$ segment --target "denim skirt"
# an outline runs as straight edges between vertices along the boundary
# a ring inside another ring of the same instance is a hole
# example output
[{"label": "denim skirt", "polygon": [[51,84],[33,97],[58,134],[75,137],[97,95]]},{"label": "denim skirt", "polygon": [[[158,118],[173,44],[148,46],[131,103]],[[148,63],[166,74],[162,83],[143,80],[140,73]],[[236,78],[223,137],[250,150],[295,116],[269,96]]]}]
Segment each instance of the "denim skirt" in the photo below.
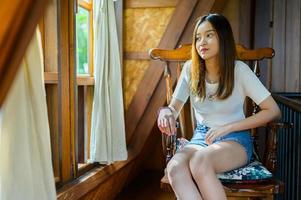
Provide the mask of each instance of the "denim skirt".
[{"label": "denim skirt", "polygon": [[[242,145],[247,153],[248,163],[251,161],[253,150],[253,139],[250,134],[249,131],[239,131],[235,132],[232,132],[224,136],[216,138],[216,139],[212,142],[216,144],[220,142],[227,141],[234,141]],[[208,145],[205,141],[206,134],[210,128],[206,126],[201,124],[197,124],[197,126],[195,130],[192,138],[188,145],[191,144],[199,145],[204,147],[208,146]]]}]

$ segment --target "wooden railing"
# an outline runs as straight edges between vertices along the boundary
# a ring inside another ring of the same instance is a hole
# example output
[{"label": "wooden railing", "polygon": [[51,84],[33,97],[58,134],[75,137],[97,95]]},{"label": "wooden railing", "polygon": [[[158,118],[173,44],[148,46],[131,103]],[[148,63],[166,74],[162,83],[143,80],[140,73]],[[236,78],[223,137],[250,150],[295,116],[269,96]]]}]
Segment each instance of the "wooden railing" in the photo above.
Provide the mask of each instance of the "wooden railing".
[{"label": "wooden railing", "polygon": [[301,192],[300,188],[301,184],[301,93],[279,93],[274,95],[274,97],[278,104],[281,110],[282,114],[282,121],[290,122],[293,123],[293,127],[289,129],[280,129],[278,136],[278,150],[277,155],[278,167],[276,175],[280,179],[285,182],[285,186],[284,193],[276,198],[276,199],[280,200],[285,199],[301,199]]}]

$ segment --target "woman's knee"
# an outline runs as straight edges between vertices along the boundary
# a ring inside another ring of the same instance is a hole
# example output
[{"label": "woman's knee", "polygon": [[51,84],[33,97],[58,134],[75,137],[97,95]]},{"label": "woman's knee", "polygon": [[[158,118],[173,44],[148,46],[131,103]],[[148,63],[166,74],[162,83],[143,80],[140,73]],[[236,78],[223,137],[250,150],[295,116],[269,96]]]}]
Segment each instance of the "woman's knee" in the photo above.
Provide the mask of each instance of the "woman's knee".
[{"label": "woman's knee", "polygon": [[184,163],[186,162],[182,160],[183,161],[173,160],[173,159],[168,163],[167,168],[167,174],[170,181],[174,180],[183,176],[188,169],[188,163]]},{"label": "woman's knee", "polygon": [[193,177],[196,180],[200,179],[202,177],[206,176],[207,173],[213,170],[209,154],[208,154],[204,152],[196,152],[192,157],[190,160],[189,165],[190,170]]}]

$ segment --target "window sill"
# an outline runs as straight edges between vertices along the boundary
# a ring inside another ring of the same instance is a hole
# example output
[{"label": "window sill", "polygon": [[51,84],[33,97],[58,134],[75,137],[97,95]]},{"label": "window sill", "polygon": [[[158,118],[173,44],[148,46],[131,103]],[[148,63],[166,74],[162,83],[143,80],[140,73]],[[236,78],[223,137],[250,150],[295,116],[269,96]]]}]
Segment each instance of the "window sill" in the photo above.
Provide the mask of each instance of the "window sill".
[{"label": "window sill", "polygon": [[[86,173],[70,183],[63,186],[57,193],[57,199],[59,200],[72,199],[80,199],[88,194],[92,191],[98,190],[100,187],[105,188],[112,187],[112,183],[114,183],[116,187],[121,180],[128,176],[128,173],[132,166],[133,162],[137,158],[137,154],[129,150],[128,155],[128,159],[125,161],[117,161],[112,164],[103,166],[104,165],[99,165],[95,168]],[[105,196],[110,194],[108,193],[114,193],[117,191],[111,190],[104,190],[102,188],[100,196]],[[125,176],[122,178],[120,177]]]},{"label": "window sill", "polygon": [[[79,75],[81,76],[77,76],[77,85],[83,86],[86,85],[94,85],[94,77],[89,75]],[[56,72],[44,72],[44,80],[45,84],[58,84],[58,73]]]}]

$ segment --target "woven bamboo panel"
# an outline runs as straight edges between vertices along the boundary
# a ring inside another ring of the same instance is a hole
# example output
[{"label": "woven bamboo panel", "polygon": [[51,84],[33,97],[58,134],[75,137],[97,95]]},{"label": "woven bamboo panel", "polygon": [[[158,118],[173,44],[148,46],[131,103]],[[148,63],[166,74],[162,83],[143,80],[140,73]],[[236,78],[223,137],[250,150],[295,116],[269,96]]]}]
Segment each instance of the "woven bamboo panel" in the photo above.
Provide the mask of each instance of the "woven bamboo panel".
[{"label": "woven bamboo panel", "polygon": [[[157,47],[173,13],[176,8],[169,7],[167,8],[131,8],[125,9],[124,18],[124,42],[123,40],[124,48],[124,52],[147,52],[151,48]],[[144,75],[145,71],[149,65],[149,61],[143,60],[124,60],[123,78],[124,96],[125,106],[125,110],[127,110],[140,82]]]},{"label": "woven bamboo panel", "polygon": [[128,60],[124,61],[124,68],[123,73],[124,77],[123,82],[124,92],[125,110],[127,110],[130,103],[137,89],[140,82],[144,75],[144,73],[148,67],[150,62],[151,61],[139,60],[141,61],[135,60]]},{"label": "woven bamboo panel", "polygon": [[146,52],[150,48],[156,47],[159,43],[162,36],[171,17],[173,13],[175,8],[141,8],[137,9],[125,9],[124,28],[124,52]]}]

